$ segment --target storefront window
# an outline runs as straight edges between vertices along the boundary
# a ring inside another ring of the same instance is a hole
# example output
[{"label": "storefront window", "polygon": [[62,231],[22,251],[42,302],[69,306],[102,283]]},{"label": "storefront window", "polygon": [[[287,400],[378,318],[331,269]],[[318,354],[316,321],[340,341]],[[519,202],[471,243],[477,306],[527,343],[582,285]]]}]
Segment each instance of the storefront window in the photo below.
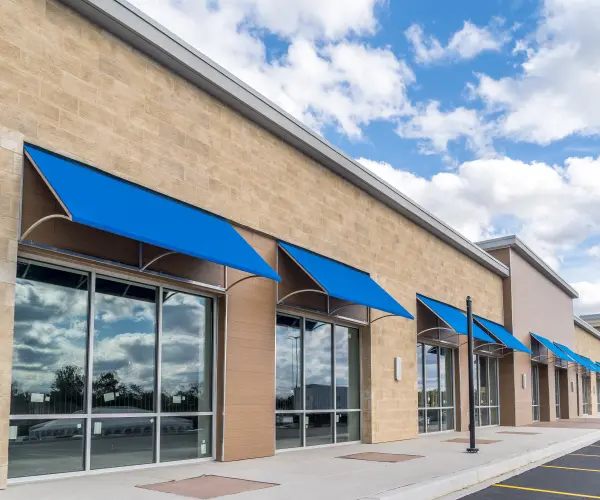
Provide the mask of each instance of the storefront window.
[{"label": "storefront window", "polygon": [[[212,452],[213,299],[164,289],[43,264],[24,261],[18,263],[15,314],[14,356],[9,442],[9,477],[13,478],[210,457]],[[161,388],[161,403],[157,402],[156,388]],[[94,333],[90,339],[90,327],[93,323]]]},{"label": "storefront window", "polygon": [[[419,405],[418,414],[419,433],[429,433],[454,429],[454,382],[453,351],[449,348],[417,343],[417,382],[419,393],[418,401]],[[425,397],[423,397],[423,380],[425,380]]]},{"label": "storefront window", "polygon": [[359,334],[358,329],[278,313],[276,333],[276,402],[275,429],[276,449],[282,449],[360,440],[360,367]]}]

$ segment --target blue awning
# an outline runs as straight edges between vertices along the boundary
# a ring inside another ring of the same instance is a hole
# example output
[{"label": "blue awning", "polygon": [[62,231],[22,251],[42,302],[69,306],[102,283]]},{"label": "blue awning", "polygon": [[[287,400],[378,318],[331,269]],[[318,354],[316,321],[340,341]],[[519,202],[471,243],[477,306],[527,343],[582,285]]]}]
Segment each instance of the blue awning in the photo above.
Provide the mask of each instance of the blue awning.
[{"label": "blue awning", "polygon": [[559,348],[550,340],[540,335],[530,332],[531,336],[543,345],[557,357],[562,360],[570,362],[574,362],[574,359],[567,354]]},{"label": "blue awning", "polygon": [[593,365],[581,356],[566,346],[556,342],[554,343],[557,347],[564,352],[575,362],[581,366],[588,369],[592,371],[597,371],[594,365]]},{"label": "blue awning", "polygon": [[228,222],[205,212],[79,163],[44,151],[27,144],[25,151],[64,207],[72,221],[149,244],[275,280],[281,280],[277,274]]},{"label": "blue awning", "polygon": [[281,248],[291,256],[330,296],[414,320],[412,315],[371,278],[368,274],[314,253],[286,243],[280,242]]},{"label": "blue awning", "polygon": [[[464,312],[448,304],[417,294],[417,298],[439,318],[458,334],[464,335],[468,335],[467,315]],[[473,338],[490,343],[497,343],[486,333],[473,321]]]},{"label": "blue awning", "polygon": [[581,356],[586,362],[590,370],[590,371],[599,372],[600,370],[597,366],[590,358],[583,356]]},{"label": "blue awning", "polygon": [[476,322],[495,337],[499,341],[507,347],[515,350],[531,354],[534,353],[520,341],[516,338],[501,325],[481,317],[475,315],[474,318]]}]

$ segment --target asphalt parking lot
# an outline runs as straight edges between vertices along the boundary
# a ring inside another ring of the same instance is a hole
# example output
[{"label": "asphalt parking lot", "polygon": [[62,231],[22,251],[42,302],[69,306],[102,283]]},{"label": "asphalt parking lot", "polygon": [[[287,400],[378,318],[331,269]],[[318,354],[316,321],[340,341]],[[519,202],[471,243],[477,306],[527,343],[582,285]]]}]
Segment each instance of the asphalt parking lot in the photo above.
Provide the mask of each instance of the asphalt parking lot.
[{"label": "asphalt parking lot", "polygon": [[592,499],[600,499],[600,441],[591,445],[539,466],[526,472],[502,482],[493,485],[479,492],[463,497],[469,500],[564,500],[569,498]]}]

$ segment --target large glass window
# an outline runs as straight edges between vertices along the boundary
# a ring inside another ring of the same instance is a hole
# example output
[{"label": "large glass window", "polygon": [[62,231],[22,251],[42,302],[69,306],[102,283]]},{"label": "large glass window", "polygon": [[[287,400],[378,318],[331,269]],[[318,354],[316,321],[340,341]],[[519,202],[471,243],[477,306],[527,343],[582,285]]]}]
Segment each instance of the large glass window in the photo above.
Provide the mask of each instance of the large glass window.
[{"label": "large glass window", "polygon": [[276,449],[282,449],[360,440],[360,367],[359,334],[358,329],[278,313],[276,332],[276,400],[275,429]]},{"label": "large glass window", "polygon": [[168,290],[163,291],[162,325],[161,388],[162,410],[166,412],[210,412],[212,404],[212,356],[213,352],[212,337],[212,314],[211,299]]},{"label": "large glass window", "polygon": [[[454,378],[453,351],[448,348],[419,343],[417,343],[417,384],[419,393],[418,400],[418,420],[420,433],[428,433],[440,431],[453,430],[455,426],[454,419]],[[425,385],[425,393],[423,396],[423,385]]]},{"label": "large glass window", "polygon": [[70,272],[52,267],[44,267],[24,262],[18,264],[15,297],[15,319],[13,349],[11,414],[17,415],[46,414],[70,414],[84,409],[84,397],[87,335],[88,329],[88,275]]},{"label": "large glass window", "polygon": [[92,406],[100,413],[117,409],[121,413],[135,413],[141,411],[154,411],[154,405],[156,342],[156,289],[98,277],[96,281],[95,300],[95,326],[93,353]]},{"label": "large glass window", "polygon": [[9,435],[9,478],[212,457],[213,412],[213,300],[209,298],[120,280],[48,265],[23,261],[18,263],[15,314],[15,331],[12,393]]},{"label": "large glass window", "polygon": [[475,382],[474,386],[476,406],[475,411],[475,421],[477,426],[482,426],[499,425],[499,362],[497,358],[476,354],[474,357],[474,376]]}]

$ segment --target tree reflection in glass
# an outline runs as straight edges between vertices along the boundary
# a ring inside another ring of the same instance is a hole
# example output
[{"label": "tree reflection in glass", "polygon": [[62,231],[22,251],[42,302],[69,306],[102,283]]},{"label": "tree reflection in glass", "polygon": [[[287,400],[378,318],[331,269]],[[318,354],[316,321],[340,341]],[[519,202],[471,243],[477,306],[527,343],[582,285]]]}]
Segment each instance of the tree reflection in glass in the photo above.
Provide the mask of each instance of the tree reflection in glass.
[{"label": "tree reflection in glass", "polygon": [[107,411],[131,412],[150,411],[154,410],[155,364],[156,326],[156,289],[98,277],[96,281],[95,306],[92,396],[92,405],[98,412]]},{"label": "tree reflection in glass", "polygon": [[209,412],[212,408],[212,308],[211,299],[183,293],[166,290],[163,293],[162,333],[162,361],[161,376],[162,410],[166,412],[186,412],[194,411]]},{"label": "tree reflection in glass", "polygon": [[12,378],[11,414],[67,414],[82,410],[84,401],[87,324],[88,294],[88,275],[19,261],[17,269]]}]

